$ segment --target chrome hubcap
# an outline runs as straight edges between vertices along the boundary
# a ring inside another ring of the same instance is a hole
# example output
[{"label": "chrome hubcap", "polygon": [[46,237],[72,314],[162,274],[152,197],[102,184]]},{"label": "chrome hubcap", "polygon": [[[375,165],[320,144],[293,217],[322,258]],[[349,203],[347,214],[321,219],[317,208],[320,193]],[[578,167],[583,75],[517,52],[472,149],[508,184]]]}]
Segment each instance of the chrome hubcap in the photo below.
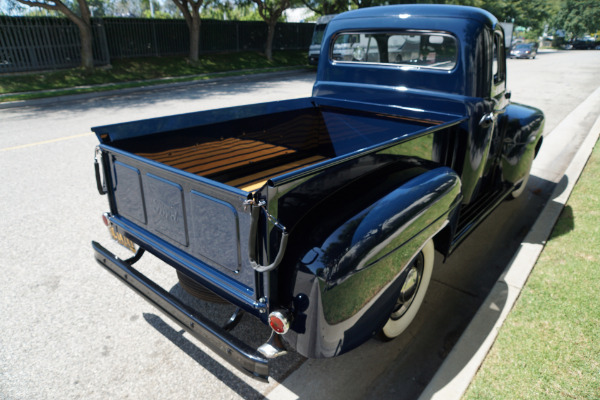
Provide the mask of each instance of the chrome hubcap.
[{"label": "chrome hubcap", "polygon": [[402,317],[409,308],[413,301],[419,288],[423,271],[424,260],[422,252],[417,257],[404,273],[405,277],[393,312],[390,317],[392,320],[396,320]]},{"label": "chrome hubcap", "polygon": [[419,275],[417,269],[413,265],[408,272],[407,276],[400,293],[400,298],[409,299],[412,295],[417,285]]}]

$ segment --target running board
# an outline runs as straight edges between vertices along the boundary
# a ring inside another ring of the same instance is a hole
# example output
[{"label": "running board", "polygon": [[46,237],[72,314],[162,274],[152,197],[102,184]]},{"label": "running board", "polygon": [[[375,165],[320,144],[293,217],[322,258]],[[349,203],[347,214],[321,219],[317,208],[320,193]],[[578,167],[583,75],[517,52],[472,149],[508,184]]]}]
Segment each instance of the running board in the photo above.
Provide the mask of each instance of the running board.
[{"label": "running board", "polygon": [[452,241],[450,248],[450,254],[490,213],[498,207],[511,192],[508,188],[494,192],[479,199],[474,203],[462,208],[461,207],[456,233]]}]

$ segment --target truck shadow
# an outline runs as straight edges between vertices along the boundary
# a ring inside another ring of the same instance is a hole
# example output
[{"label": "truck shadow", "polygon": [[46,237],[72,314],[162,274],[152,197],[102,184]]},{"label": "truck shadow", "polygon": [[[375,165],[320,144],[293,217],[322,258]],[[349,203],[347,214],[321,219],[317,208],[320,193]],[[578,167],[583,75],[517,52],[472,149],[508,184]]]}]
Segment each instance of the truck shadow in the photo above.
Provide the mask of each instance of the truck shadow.
[{"label": "truck shadow", "polygon": [[549,241],[566,234],[575,229],[575,218],[572,207],[566,204],[554,228],[552,235],[548,240]]},{"label": "truck shadow", "polygon": [[254,388],[245,382],[228,369],[198,347],[184,336],[185,330],[177,331],[163,321],[161,317],[150,313],[144,313],[143,316],[147,323],[155,329],[206,370],[241,396],[246,399],[264,399],[264,396]]},{"label": "truck shadow", "polygon": [[[435,387],[428,387],[428,394],[434,393],[448,385],[460,374],[489,337],[501,315],[512,303],[507,301],[518,296],[516,289],[499,279],[523,242],[541,244],[549,240],[547,230],[531,230],[544,207],[563,207],[552,196],[558,197],[567,188],[568,180],[564,175],[558,184],[532,176],[526,191],[521,198],[503,203],[459,248],[443,265],[439,261],[434,272],[433,281],[426,298],[426,303],[411,331],[415,338],[406,343],[399,343],[398,347],[409,348],[408,354],[400,357],[399,361],[377,384],[373,393],[379,399],[417,399],[429,384],[466,329],[476,313],[481,312],[478,329],[471,330],[455,354],[453,367],[445,369],[443,374],[436,377]],[[554,236],[566,233],[574,228],[572,209],[568,207],[563,210],[563,222],[560,229],[554,229]],[[416,382],[405,386],[395,382],[399,378],[405,383]],[[410,371],[412,365],[416,366],[416,371]]]},{"label": "truck shadow", "polygon": [[553,193],[552,194],[556,197],[549,199],[548,206],[557,208],[560,212],[559,218],[553,228],[551,237],[545,237],[545,232],[540,232],[532,231],[528,242],[534,244],[543,243],[568,233],[575,228],[575,217],[573,213],[573,209],[568,205],[563,207],[562,203],[555,201],[555,198],[561,195],[566,190],[569,183],[568,177],[565,174],[555,186]]},{"label": "truck shadow", "polygon": [[[517,295],[512,288],[499,279],[547,203],[553,201],[552,194],[560,194],[567,185],[566,177],[557,184],[532,175],[525,193],[520,198],[505,202],[486,219],[444,263],[442,255],[437,253],[433,276],[423,306],[407,332],[388,344],[372,340],[352,351],[339,357],[325,360],[310,360],[281,384],[300,398],[310,398],[312,393],[332,393],[331,398],[356,399],[369,398],[403,400],[419,398],[465,331],[471,321],[483,304],[486,308],[485,317],[476,332],[468,337],[467,345],[460,348],[455,366],[449,373],[436,380],[439,390],[457,377],[493,331],[500,316],[509,304],[508,299]],[[542,244],[548,238],[541,234],[528,237]],[[311,378],[310,385],[306,385],[307,376]]]},{"label": "truck shadow", "polygon": [[[174,329],[159,316],[144,312],[144,318],[146,322],[174,344],[203,368],[234,391],[244,399],[265,399],[262,393],[267,389],[268,384],[250,379],[251,385],[242,379],[243,373],[237,371],[226,362],[220,362],[215,360],[212,355],[208,354],[197,345],[195,339],[188,340],[183,329]],[[176,283],[169,292],[185,304],[212,321],[221,325],[225,324],[236,309],[234,305],[207,302],[196,298],[186,292],[180,285]],[[246,315],[230,333],[252,347],[257,348],[265,342],[270,336],[270,329],[256,318]],[[295,353],[291,353],[283,357],[269,361],[270,377],[278,382],[283,381],[290,372],[297,368],[298,364],[303,362],[305,358]]]},{"label": "truck shadow", "polygon": [[[532,175],[525,193],[519,199],[503,202],[444,263],[442,254],[437,253],[433,276],[423,306],[407,332],[391,342],[386,343],[373,339],[354,350],[341,356],[329,359],[308,360],[294,353],[271,361],[272,376],[285,390],[300,398],[313,398],[318,394],[327,393],[327,397],[333,399],[356,399],[371,398],[400,400],[418,398],[431,381],[460,338],[472,319],[488,298],[486,317],[475,334],[469,336],[467,348],[461,348],[456,366],[447,376],[437,379],[438,389],[444,387],[456,377],[476,353],[492,331],[514,290],[499,279],[547,203],[553,201],[552,194],[560,194],[567,185],[566,176],[557,184]],[[183,331],[174,330],[160,318],[152,314],[144,314],[146,321],[170,340],[200,365],[244,398],[263,398],[268,386],[259,382],[246,383],[226,364],[220,364],[183,336]],[[269,329],[257,319],[247,315],[231,333],[257,348],[269,336]],[[189,305],[198,309],[206,316],[223,320],[234,307],[203,302],[188,295],[178,284],[170,291]],[[572,211],[568,207],[564,212],[563,234],[574,228]],[[541,234],[528,236],[533,242],[542,243],[548,239]]]}]

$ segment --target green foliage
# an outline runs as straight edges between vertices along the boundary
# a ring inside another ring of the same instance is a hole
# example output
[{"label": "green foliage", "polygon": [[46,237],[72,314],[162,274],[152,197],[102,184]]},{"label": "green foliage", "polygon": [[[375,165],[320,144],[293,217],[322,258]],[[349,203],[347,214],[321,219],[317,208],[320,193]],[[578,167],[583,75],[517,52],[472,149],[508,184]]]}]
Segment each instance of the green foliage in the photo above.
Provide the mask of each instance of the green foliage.
[{"label": "green foliage", "polygon": [[[33,74],[5,75],[0,76],[0,94],[37,91],[44,91],[88,85],[103,85],[117,83],[158,79],[163,79],[154,83],[167,83],[164,78],[168,77],[172,81],[184,76],[186,80],[200,79],[199,75],[232,71],[243,71],[270,68],[296,67],[307,65],[307,55],[305,51],[275,51],[273,55],[273,60],[269,61],[262,55],[255,52],[209,54],[201,55],[198,63],[191,64],[183,57],[149,57],[114,60],[110,69],[96,69],[92,72],[79,68],[48,72],[41,72]],[[140,86],[148,84],[143,82],[127,86]],[[34,93],[27,98],[35,98],[41,95]],[[91,88],[92,93],[100,88]],[[9,101],[5,98],[0,98],[0,101]]]},{"label": "green foliage", "polygon": [[600,2],[597,0],[564,0],[563,4],[553,21],[556,28],[562,29],[573,37],[581,37],[585,34],[595,32],[600,29]]},{"label": "green foliage", "polygon": [[[132,0],[93,0],[100,4],[104,4],[103,9],[105,13],[104,16],[128,16],[137,17],[141,16],[144,9],[140,1]],[[149,6],[145,8],[149,10]],[[146,6],[149,4],[146,2]]]},{"label": "green foliage", "polygon": [[179,18],[182,16],[180,15],[174,14],[164,11],[155,9],[153,14],[150,10],[143,10],[141,14],[142,19],[143,18],[165,19],[170,19]]},{"label": "green foliage", "polygon": [[226,1],[213,0],[206,3],[202,13],[202,18],[205,19],[230,20],[247,21],[263,21],[257,10],[256,6],[252,3],[245,1],[241,1],[235,2],[230,0]]},{"label": "green foliage", "polygon": [[302,4],[310,9],[320,16],[324,15],[337,14],[348,10],[349,5],[347,0],[326,0],[322,1],[316,0],[302,0]]},{"label": "green foliage", "polygon": [[512,0],[501,2],[490,0],[482,0],[483,4],[480,6],[495,15],[501,21],[508,22],[512,22],[519,26],[531,29],[540,33],[544,26],[551,17],[553,10],[553,3],[545,0]]}]

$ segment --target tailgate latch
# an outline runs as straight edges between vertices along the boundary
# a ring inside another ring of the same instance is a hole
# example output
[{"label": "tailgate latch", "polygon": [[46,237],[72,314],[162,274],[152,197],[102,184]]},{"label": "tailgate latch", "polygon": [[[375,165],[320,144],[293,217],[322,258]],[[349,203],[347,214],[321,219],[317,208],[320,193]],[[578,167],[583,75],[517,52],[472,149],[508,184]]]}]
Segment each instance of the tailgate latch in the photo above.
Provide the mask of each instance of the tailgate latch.
[{"label": "tailgate latch", "polygon": [[[248,199],[243,202],[245,207],[251,206],[251,225],[249,239],[249,255],[250,263],[253,269],[258,272],[267,272],[277,268],[284,256],[288,238],[288,233],[285,227],[267,211],[266,202],[263,200]],[[269,222],[270,222],[281,231],[281,238],[278,252],[272,263],[268,265],[263,265],[256,261],[257,237],[257,229],[261,209],[263,211]]]},{"label": "tailgate latch", "polygon": [[105,195],[107,192],[106,183],[101,177],[100,168],[100,164],[102,161],[102,152],[99,146],[96,146],[95,150],[94,161],[95,174],[97,186],[97,189],[100,195]]}]

